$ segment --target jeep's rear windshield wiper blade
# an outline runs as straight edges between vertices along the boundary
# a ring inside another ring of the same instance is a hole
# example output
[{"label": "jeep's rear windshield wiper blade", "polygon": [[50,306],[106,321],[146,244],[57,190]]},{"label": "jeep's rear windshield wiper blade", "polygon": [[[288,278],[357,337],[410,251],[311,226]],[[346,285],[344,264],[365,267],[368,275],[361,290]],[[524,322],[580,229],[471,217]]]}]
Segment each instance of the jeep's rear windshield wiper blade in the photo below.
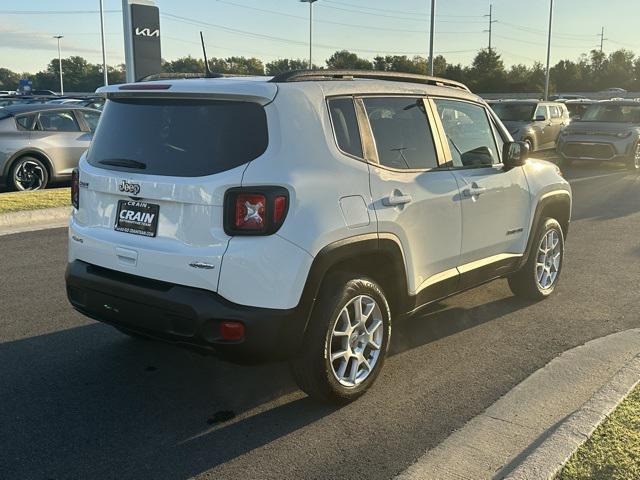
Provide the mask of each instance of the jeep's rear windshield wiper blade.
[{"label": "jeep's rear windshield wiper blade", "polygon": [[114,166],[130,168],[139,169],[146,169],[147,165],[145,163],[134,160],[128,159],[106,159],[98,162],[99,164]]}]

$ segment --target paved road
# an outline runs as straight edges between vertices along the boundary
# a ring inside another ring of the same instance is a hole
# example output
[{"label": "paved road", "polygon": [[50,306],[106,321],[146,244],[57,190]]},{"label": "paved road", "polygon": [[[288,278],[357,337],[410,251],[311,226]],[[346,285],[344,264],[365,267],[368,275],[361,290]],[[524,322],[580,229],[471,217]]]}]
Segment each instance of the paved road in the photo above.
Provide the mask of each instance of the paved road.
[{"label": "paved road", "polygon": [[435,305],[425,313],[395,327],[391,356],[372,391],[354,404],[338,409],[314,403],[297,390],[283,364],[254,367],[234,366],[162,344],[131,339],[106,326],[85,319],[68,307],[64,293],[65,231],[61,229],[0,237],[0,477],[28,479],[132,479],[243,478],[386,479],[405,469],[428,448],[434,446],[529,375],[563,351],[605,334],[640,326],[638,291],[640,276],[640,178],[614,168],[582,168],[566,172],[574,187],[575,207],[562,282],[555,298],[534,305],[511,296],[505,281],[498,281]]}]

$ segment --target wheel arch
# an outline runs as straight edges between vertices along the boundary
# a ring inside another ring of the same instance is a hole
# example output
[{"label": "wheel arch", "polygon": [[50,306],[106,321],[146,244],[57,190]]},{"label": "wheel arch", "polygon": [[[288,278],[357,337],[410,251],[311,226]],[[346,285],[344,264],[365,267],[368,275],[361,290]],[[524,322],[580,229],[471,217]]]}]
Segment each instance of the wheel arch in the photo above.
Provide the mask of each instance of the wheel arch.
[{"label": "wheel arch", "polygon": [[301,302],[303,309],[308,312],[304,331],[307,330],[310,314],[316,300],[323,286],[334,274],[349,272],[362,276],[369,277],[378,283],[384,292],[392,312],[400,313],[406,310],[407,305],[408,293],[405,258],[399,240],[394,235],[378,234],[374,233],[356,236],[341,240],[325,246],[318,254],[313,261],[302,296]]},{"label": "wheel arch", "polygon": [[46,168],[50,181],[54,178],[55,174],[54,166],[52,161],[46,153],[40,149],[32,147],[28,147],[17,152],[12,155],[5,164],[5,168],[3,175],[7,183],[9,183],[9,175],[16,161],[26,156],[30,156],[42,161]]},{"label": "wheel arch", "polygon": [[564,238],[566,239],[569,229],[572,205],[571,202],[571,193],[567,190],[557,190],[543,195],[540,199],[536,207],[531,226],[525,254],[523,257],[522,264],[526,263],[532,249],[536,230],[543,218],[553,218],[560,224]]}]

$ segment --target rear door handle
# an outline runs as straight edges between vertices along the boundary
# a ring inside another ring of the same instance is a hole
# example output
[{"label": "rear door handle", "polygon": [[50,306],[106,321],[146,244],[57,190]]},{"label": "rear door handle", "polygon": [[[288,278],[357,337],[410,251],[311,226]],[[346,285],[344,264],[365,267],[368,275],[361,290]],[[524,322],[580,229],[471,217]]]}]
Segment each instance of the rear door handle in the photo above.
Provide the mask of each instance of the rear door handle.
[{"label": "rear door handle", "polygon": [[382,199],[383,206],[397,206],[406,204],[411,203],[412,199],[411,195],[395,195],[393,194],[389,196]]},{"label": "rear door handle", "polygon": [[474,182],[467,188],[462,191],[463,195],[468,198],[481,195],[481,194],[486,193],[487,189],[484,187],[478,186],[478,184]]}]

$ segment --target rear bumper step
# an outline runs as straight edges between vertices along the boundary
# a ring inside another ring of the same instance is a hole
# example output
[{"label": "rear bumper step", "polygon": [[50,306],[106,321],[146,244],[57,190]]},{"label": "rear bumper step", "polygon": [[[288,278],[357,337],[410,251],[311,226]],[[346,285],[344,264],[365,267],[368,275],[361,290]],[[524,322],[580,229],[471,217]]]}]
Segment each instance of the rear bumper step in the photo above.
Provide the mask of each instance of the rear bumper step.
[{"label": "rear bumper step", "polygon": [[[68,264],[65,276],[68,299],[74,308],[90,318],[136,333],[222,356],[228,359],[242,361],[280,359],[291,356],[301,343],[305,328],[306,316],[298,307],[288,310],[265,309],[235,304],[210,291],[153,280],[99,267],[76,259]],[[232,342],[223,340],[220,333],[220,323],[227,320],[240,321],[245,325],[245,337],[242,341]]]}]

